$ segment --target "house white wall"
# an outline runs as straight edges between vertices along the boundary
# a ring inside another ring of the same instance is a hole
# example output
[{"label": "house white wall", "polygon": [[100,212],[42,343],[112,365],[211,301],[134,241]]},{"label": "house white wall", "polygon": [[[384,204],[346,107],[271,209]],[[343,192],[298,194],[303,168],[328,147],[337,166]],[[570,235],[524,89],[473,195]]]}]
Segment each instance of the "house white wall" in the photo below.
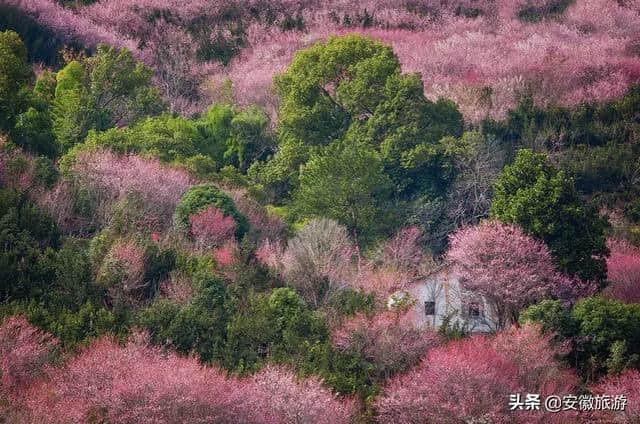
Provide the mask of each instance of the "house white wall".
[{"label": "house white wall", "polygon": [[[461,289],[458,278],[448,265],[439,270],[411,284],[406,291],[412,297],[413,305],[409,312],[411,318],[416,325],[437,328],[442,324],[443,320],[447,315],[451,316],[450,324],[457,321],[461,324],[466,324],[468,329],[474,332],[486,332],[495,331],[497,322],[494,311],[484,298]],[[469,316],[469,306],[470,302],[475,302],[482,314],[478,317]],[[425,315],[425,302],[435,301],[435,315]]]}]

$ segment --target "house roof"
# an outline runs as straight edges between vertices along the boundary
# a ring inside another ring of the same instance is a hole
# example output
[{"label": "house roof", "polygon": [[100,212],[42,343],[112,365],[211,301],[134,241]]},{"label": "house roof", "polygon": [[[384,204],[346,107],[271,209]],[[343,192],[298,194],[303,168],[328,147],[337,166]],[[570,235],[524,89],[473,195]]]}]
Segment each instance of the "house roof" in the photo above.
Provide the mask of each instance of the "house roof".
[{"label": "house roof", "polygon": [[430,277],[434,276],[444,271],[452,268],[453,264],[449,261],[443,261],[427,273],[416,278],[408,282],[408,285],[411,285],[422,282]]}]

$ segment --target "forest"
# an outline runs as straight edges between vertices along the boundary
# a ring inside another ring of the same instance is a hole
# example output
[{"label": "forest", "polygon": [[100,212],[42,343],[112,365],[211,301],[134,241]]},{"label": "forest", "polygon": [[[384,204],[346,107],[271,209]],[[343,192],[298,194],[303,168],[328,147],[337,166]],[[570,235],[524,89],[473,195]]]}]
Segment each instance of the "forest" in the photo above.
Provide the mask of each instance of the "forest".
[{"label": "forest", "polygon": [[[636,0],[325,0],[0,0],[0,423],[35,424],[221,423],[354,424],[640,423],[640,1]],[[445,311],[414,294],[450,269],[465,298]],[[439,326],[416,323],[416,315],[439,315]],[[492,320],[487,331],[476,330],[477,316]],[[563,402],[554,410],[544,401],[554,397]]]}]

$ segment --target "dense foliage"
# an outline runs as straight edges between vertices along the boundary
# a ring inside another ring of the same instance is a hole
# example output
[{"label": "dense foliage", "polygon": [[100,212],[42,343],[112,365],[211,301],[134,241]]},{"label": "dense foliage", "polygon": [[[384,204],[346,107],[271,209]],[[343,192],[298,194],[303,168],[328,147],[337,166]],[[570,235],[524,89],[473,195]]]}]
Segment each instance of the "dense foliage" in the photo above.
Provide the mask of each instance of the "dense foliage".
[{"label": "dense foliage", "polygon": [[588,373],[589,377],[593,378],[605,371],[618,372],[626,368],[637,366],[640,359],[639,353],[640,334],[637,327],[640,322],[640,310],[637,304],[625,304],[617,301],[604,299],[600,297],[590,297],[579,301],[570,309],[556,301],[545,301],[524,311],[521,316],[521,320],[541,323],[545,331],[556,333],[559,338],[569,340],[572,348],[568,358],[573,365]]},{"label": "dense foliage", "polygon": [[529,150],[520,150],[512,165],[507,166],[494,184],[495,195],[491,209],[492,216],[501,220],[519,225],[530,234],[545,241],[561,269],[566,272],[586,280],[593,280],[601,282],[606,278],[606,266],[604,257],[608,252],[605,242],[604,231],[605,224],[592,208],[580,199],[574,187],[573,182],[563,171],[556,170],[547,163],[544,155],[534,153]]},{"label": "dense foliage", "polygon": [[[576,0],[326,2],[309,1],[5,0],[0,7],[0,422],[172,422],[338,423],[493,422],[632,422],[637,421],[640,359],[640,138],[640,9],[636,1]],[[629,401],[626,412],[510,411],[508,399],[517,393],[549,395],[625,394]]]}]

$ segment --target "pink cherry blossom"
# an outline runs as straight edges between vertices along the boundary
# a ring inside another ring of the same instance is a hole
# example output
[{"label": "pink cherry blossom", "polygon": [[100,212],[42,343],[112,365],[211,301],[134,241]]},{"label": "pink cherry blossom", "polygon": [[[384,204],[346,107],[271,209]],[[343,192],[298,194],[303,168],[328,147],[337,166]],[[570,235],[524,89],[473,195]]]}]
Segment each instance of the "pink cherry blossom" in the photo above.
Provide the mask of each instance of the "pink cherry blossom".
[{"label": "pink cherry blossom", "polygon": [[640,303],[640,249],[627,242],[620,240],[609,240],[608,243],[611,253],[607,260],[608,279],[611,284],[605,289],[605,294],[610,297],[628,303]]},{"label": "pink cherry blossom", "polygon": [[462,229],[451,236],[447,258],[454,266],[456,272],[460,277],[460,283],[463,288],[483,295],[494,307],[498,315],[499,327],[503,327],[510,322],[516,322],[519,310],[550,296],[571,296],[574,281],[562,276],[557,270],[548,248],[544,243],[525,234],[519,227],[494,221],[486,221],[476,226]]},{"label": "pink cherry blossom", "polygon": [[404,374],[394,378],[385,386],[383,393],[375,402],[380,421],[398,423],[432,422],[445,423],[470,422],[527,423],[570,422],[571,414],[551,414],[542,410],[532,412],[520,411],[510,412],[508,404],[510,395],[531,393],[563,395],[574,392],[578,380],[572,373],[559,364],[555,358],[562,350],[550,344],[550,337],[542,336],[536,327],[524,327],[501,334],[494,340],[487,336],[477,335],[429,351],[420,364]]},{"label": "pink cherry blossom", "polygon": [[349,319],[332,332],[332,340],[335,347],[340,351],[356,353],[377,365],[383,378],[387,378],[398,371],[402,371],[418,363],[420,359],[427,351],[440,343],[439,338],[433,331],[419,329],[409,320],[391,312],[384,312],[371,317],[359,314]]},{"label": "pink cherry blossom", "polygon": [[81,351],[61,367],[49,369],[47,379],[31,388],[25,402],[30,419],[23,422],[80,422],[107,421],[113,423],[252,423],[268,424],[309,422],[330,423],[350,423],[356,411],[353,402],[337,398],[316,379],[298,380],[288,371],[270,367],[251,378],[233,378],[219,368],[202,366],[195,357],[185,357],[150,346],[146,334],[134,333],[131,340],[124,346],[109,338],[100,339]]},{"label": "pink cherry blossom", "polygon": [[[182,195],[192,183],[191,178],[186,172],[166,165],[155,159],[149,159],[134,155],[119,155],[107,150],[92,150],[79,153],[71,168],[71,176],[59,182],[57,187],[38,201],[52,213],[60,227],[67,231],[80,231],[88,227],[103,227],[109,224],[114,217],[114,211],[119,207],[123,208],[121,218],[132,221],[138,228],[156,232],[161,232],[170,226],[175,207]],[[90,217],[88,222],[82,222],[82,218],[75,216],[72,205],[74,190],[88,190],[94,197],[95,213]],[[128,201],[134,203],[123,207],[123,203]]]},{"label": "pink cherry blossom", "polygon": [[194,214],[189,217],[190,225],[190,234],[194,239],[198,248],[206,250],[220,245],[225,241],[233,238],[235,233],[236,226],[233,218],[229,216],[225,216],[222,211],[212,206]]},{"label": "pink cherry blossom", "polygon": [[12,398],[17,395],[31,383],[43,375],[43,368],[53,357],[52,355],[58,344],[57,340],[28,323],[23,316],[12,316],[5,319],[0,326],[0,398],[6,395]]},{"label": "pink cherry blossom", "polygon": [[634,423],[640,421],[640,371],[631,369],[619,375],[613,375],[605,377],[600,383],[592,387],[591,391],[596,395],[609,395],[614,401],[617,396],[623,396],[627,399],[624,411],[606,412],[597,413],[597,415],[606,422],[615,423]]}]

